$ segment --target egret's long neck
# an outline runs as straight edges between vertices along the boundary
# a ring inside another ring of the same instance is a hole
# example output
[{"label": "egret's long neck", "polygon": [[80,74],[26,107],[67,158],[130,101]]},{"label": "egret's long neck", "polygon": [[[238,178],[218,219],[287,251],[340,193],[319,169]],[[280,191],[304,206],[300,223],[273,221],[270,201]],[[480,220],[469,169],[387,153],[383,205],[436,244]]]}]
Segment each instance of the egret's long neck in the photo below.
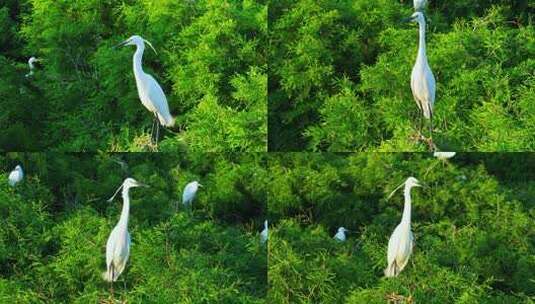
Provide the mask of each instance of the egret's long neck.
[{"label": "egret's long neck", "polygon": [[119,223],[123,223],[126,227],[128,225],[129,209],[129,188],[123,188],[122,193],[123,201],[123,205],[121,214],[120,218]]},{"label": "egret's long neck", "polygon": [[423,22],[418,22],[419,24],[419,44],[418,55],[418,59],[427,60],[426,55],[426,43],[425,39],[426,26],[425,21],[421,21]]},{"label": "egret's long neck", "polygon": [[145,48],[143,44],[139,44],[138,46],[137,44],[137,48],[133,58],[133,65],[134,73],[137,79],[137,76],[142,74],[143,73],[142,64],[142,56],[143,58],[144,48]]},{"label": "egret's long neck", "polygon": [[405,201],[404,205],[404,209],[402,217],[402,222],[406,222],[410,223],[411,219],[411,201],[410,188],[406,186],[404,189],[404,197]]}]

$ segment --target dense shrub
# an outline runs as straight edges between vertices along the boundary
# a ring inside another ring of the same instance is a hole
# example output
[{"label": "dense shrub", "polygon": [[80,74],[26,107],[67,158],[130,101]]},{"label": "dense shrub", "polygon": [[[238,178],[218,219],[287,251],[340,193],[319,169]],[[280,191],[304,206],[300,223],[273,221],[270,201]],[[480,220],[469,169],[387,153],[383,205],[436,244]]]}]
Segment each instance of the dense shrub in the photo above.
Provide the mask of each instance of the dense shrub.
[{"label": "dense shrub", "polygon": [[[265,49],[267,33],[267,6],[256,1],[214,1],[137,0],[133,1],[90,0],[64,1],[46,0],[27,0],[0,5],[0,42],[7,42],[0,47],[0,108],[9,110],[0,117],[0,124],[9,128],[0,138],[2,150],[121,151],[146,151],[153,116],[139,102],[132,69],[133,46],[116,51],[112,46],[135,34],[141,35],[156,47],[158,54],[147,48],[143,62],[145,71],[154,75],[166,93],[172,114],[177,117],[177,127],[162,132],[164,138],[159,150],[244,151],[265,151],[267,143],[267,85]],[[29,56],[36,56],[45,60],[33,77],[25,78]]]},{"label": "dense shrub", "polygon": [[[271,150],[386,151],[424,151],[427,147],[413,139],[419,114],[410,89],[410,73],[416,57],[419,32],[414,25],[405,25],[399,21],[413,12],[412,1],[320,0],[301,0],[297,1],[277,1],[270,6],[269,93],[269,144]],[[435,142],[439,149],[455,151],[531,151],[534,147],[533,115],[535,54],[535,33],[529,1],[457,1],[453,2],[431,1],[427,13],[427,54],[437,82],[437,95],[435,105]]]},{"label": "dense shrub", "polygon": [[[535,268],[535,230],[532,197],[526,197],[524,193],[533,193],[533,183],[527,183],[533,168],[532,155],[519,154],[490,155],[484,154],[461,154],[446,164],[425,154],[371,154],[363,153],[347,155],[299,153],[271,156],[269,163],[274,176],[268,198],[268,211],[273,220],[269,254],[269,298],[275,303],[528,303],[535,298],[535,283],[532,279]],[[415,250],[406,269],[395,279],[384,279],[388,239],[401,218],[403,199],[401,191],[388,200],[389,193],[409,176],[416,176],[425,186],[413,190],[412,227],[416,240]],[[496,169],[498,163],[524,167],[514,179]],[[352,230],[346,243],[338,243],[331,239],[340,225]],[[521,193],[514,193],[515,189],[523,189]]]}]

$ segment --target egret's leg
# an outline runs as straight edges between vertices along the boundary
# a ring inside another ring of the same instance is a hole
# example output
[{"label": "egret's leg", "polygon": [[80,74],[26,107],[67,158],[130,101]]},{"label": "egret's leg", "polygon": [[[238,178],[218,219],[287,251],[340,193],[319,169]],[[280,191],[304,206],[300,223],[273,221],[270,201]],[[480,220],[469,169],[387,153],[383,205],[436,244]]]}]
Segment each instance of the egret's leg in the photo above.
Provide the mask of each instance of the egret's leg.
[{"label": "egret's leg", "polygon": [[156,122],[156,145],[157,145],[159,140],[159,136],[160,124],[158,120]]},{"label": "egret's leg", "polygon": [[153,122],[153,127],[151,133],[151,143],[154,144],[156,143],[155,137],[156,129],[157,131],[157,126],[158,122],[156,114],[155,114]]},{"label": "egret's leg", "polygon": [[429,129],[430,135],[429,133],[430,138],[429,138],[431,149],[433,152],[436,149],[434,144],[433,141],[433,116],[431,113],[430,118],[430,124]]}]

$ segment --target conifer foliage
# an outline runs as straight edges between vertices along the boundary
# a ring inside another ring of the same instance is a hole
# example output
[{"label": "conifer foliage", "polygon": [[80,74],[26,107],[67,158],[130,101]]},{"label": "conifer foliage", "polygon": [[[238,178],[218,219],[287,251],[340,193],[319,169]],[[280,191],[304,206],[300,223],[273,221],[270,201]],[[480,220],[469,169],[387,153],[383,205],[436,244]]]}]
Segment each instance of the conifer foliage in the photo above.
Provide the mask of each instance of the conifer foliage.
[{"label": "conifer foliage", "polygon": [[[0,228],[0,303],[111,303],[108,283],[100,276],[105,269],[105,248],[107,238],[119,219],[122,201],[118,198],[111,202],[107,200],[127,175],[147,184],[150,188],[137,188],[130,192],[131,202],[129,225],[132,241],[130,258],[115,287],[114,300],[129,303],[264,303],[267,291],[267,260],[266,247],[260,245],[258,236],[265,218],[265,210],[267,175],[264,156],[258,155],[218,155],[132,154],[124,155],[90,154],[72,155],[40,154],[10,154],[0,157],[3,182],[0,183],[0,213],[2,217]],[[190,215],[181,206],[180,199],[184,185],[193,180],[200,180],[204,186],[198,193]],[[22,164],[27,174],[25,180],[16,187],[7,186],[6,177],[14,163]]]},{"label": "conifer foliage", "polygon": [[[408,154],[362,153],[349,155],[300,153],[270,157],[270,170],[274,176],[268,200],[269,216],[272,220],[270,241],[268,277],[270,286],[268,298],[270,303],[529,303],[535,298],[535,283],[532,276],[535,271],[535,229],[533,169],[535,165],[532,154],[486,154],[480,155],[462,154],[445,164],[427,154]],[[415,176],[423,186],[412,190],[412,228],[415,238],[415,246],[408,264],[397,278],[385,278],[383,272],[387,264],[387,249],[389,237],[401,219],[404,201],[401,189],[388,200],[388,195],[409,176]],[[354,233],[347,233],[347,241],[342,243],[335,241],[333,236],[341,225]],[[511,175],[509,169],[524,167]]]},{"label": "conifer foliage", "polygon": [[[144,70],[154,76],[166,93],[172,114],[177,117],[176,127],[164,132],[160,150],[245,151],[265,151],[267,143],[267,83],[266,68],[267,6],[258,1],[208,0],[191,1],[161,0],[136,0],[132,1],[92,0],[58,1],[54,0],[6,0],[0,4],[0,104],[3,111],[0,122],[5,130],[0,137],[0,148],[11,151],[33,150],[90,151],[146,151],[153,116],[140,103],[132,69],[133,47],[115,49],[111,48],[132,35],[140,35],[154,45],[158,54],[147,48],[143,60]],[[31,55],[44,59],[32,78],[23,77],[28,73],[27,60]]]},{"label": "conifer foliage", "polygon": [[[269,13],[270,35],[269,62],[269,144],[271,150],[294,151],[298,150],[331,151],[426,151],[426,145],[413,139],[419,113],[410,90],[410,77],[418,47],[418,29],[414,24],[405,24],[400,21],[413,13],[412,1],[370,0],[282,0],[271,3]],[[450,151],[532,151],[535,145],[534,128],[534,83],[535,32],[532,1],[504,1],[430,1],[426,12],[427,24],[427,55],[437,83],[434,113],[434,140],[439,149]]]}]

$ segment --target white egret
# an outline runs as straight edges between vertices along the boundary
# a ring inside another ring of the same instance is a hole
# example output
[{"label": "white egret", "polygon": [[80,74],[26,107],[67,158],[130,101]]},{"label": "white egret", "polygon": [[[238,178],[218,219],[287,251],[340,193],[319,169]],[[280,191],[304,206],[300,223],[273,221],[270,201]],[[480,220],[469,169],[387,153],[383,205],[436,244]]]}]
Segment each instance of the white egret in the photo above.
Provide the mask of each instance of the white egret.
[{"label": "white egret", "polygon": [[409,177],[400,187],[396,188],[389,197],[402,186],[404,185],[404,199],[405,197],[404,209],[401,222],[395,229],[389,240],[387,256],[388,264],[387,268],[383,271],[386,277],[395,277],[403,270],[407,263],[412,252],[414,244],[414,238],[411,229],[411,199],[410,192],[412,188],[420,185],[417,179],[413,177]]},{"label": "white egret", "polygon": [[24,176],[23,170],[22,169],[20,165],[17,165],[14,170],[11,171],[9,175],[8,180],[9,185],[13,187],[20,182],[21,182]]},{"label": "white egret", "polygon": [[456,155],[456,152],[435,152],[434,151],[433,156],[440,160],[444,161],[453,157]]},{"label": "white egret", "polygon": [[150,42],[137,35],[134,35],[118,45],[119,46],[135,45],[137,48],[133,58],[133,68],[139,97],[142,103],[150,112],[154,114],[154,120],[151,132],[151,140],[153,140],[157,143],[159,135],[159,126],[172,127],[176,121],[171,115],[166,97],[161,87],[155,79],[150,75],[144,72],[142,68],[142,59],[145,48],[145,42],[157,53],[156,51]]},{"label": "white egret", "polygon": [[415,11],[423,11],[425,8],[427,4],[427,0],[413,0],[413,3]]},{"label": "white egret", "polygon": [[185,187],[183,191],[182,200],[183,205],[187,208],[191,208],[191,205],[195,197],[199,187],[203,187],[198,181],[194,181],[189,183],[185,186]]},{"label": "white egret", "polygon": [[113,282],[117,281],[118,278],[125,268],[130,252],[131,238],[128,229],[128,222],[130,203],[129,192],[130,188],[143,186],[148,187],[132,178],[126,178],[119,188],[117,189],[115,193],[107,202],[111,202],[122,187],[123,206],[119,221],[112,231],[107,241],[106,248],[106,261],[107,269],[103,274],[103,279],[111,283],[112,293],[113,291]]},{"label": "white egret", "polygon": [[41,60],[36,58],[32,56],[28,61],[30,72],[24,76],[27,77],[33,76],[35,67],[34,63],[36,62],[40,62]]},{"label": "white egret", "polygon": [[[430,133],[429,146],[434,147],[432,140],[433,124],[433,109],[435,98],[435,93],[436,89],[435,80],[427,59],[426,52],[426,43],[425,39],[426,23],[423,13],[419,12],[415,12],[407,21],[416,22],[419,24],[419,46],[416,61],[411,74],[411,90],[418,107],[422,113],[424,117],[430,121],[429,129]],[[421,130],[421,117],[420,119],[420,132]]]},{"label": "white egret", "polygon": [[346,237],[345,232],[349,232],[350,231],[343,227],[339,227],[337,232],[334,236],[333,238],[338,241],[342,242],[346,241]]},{"label": "white egret", "polygon": [[265,244],[268,240],[269,237],[268,232],[268,222],[266,219],[264,222],[264,229],[261,231],[260,236],[260,240],[261,244]]}]

